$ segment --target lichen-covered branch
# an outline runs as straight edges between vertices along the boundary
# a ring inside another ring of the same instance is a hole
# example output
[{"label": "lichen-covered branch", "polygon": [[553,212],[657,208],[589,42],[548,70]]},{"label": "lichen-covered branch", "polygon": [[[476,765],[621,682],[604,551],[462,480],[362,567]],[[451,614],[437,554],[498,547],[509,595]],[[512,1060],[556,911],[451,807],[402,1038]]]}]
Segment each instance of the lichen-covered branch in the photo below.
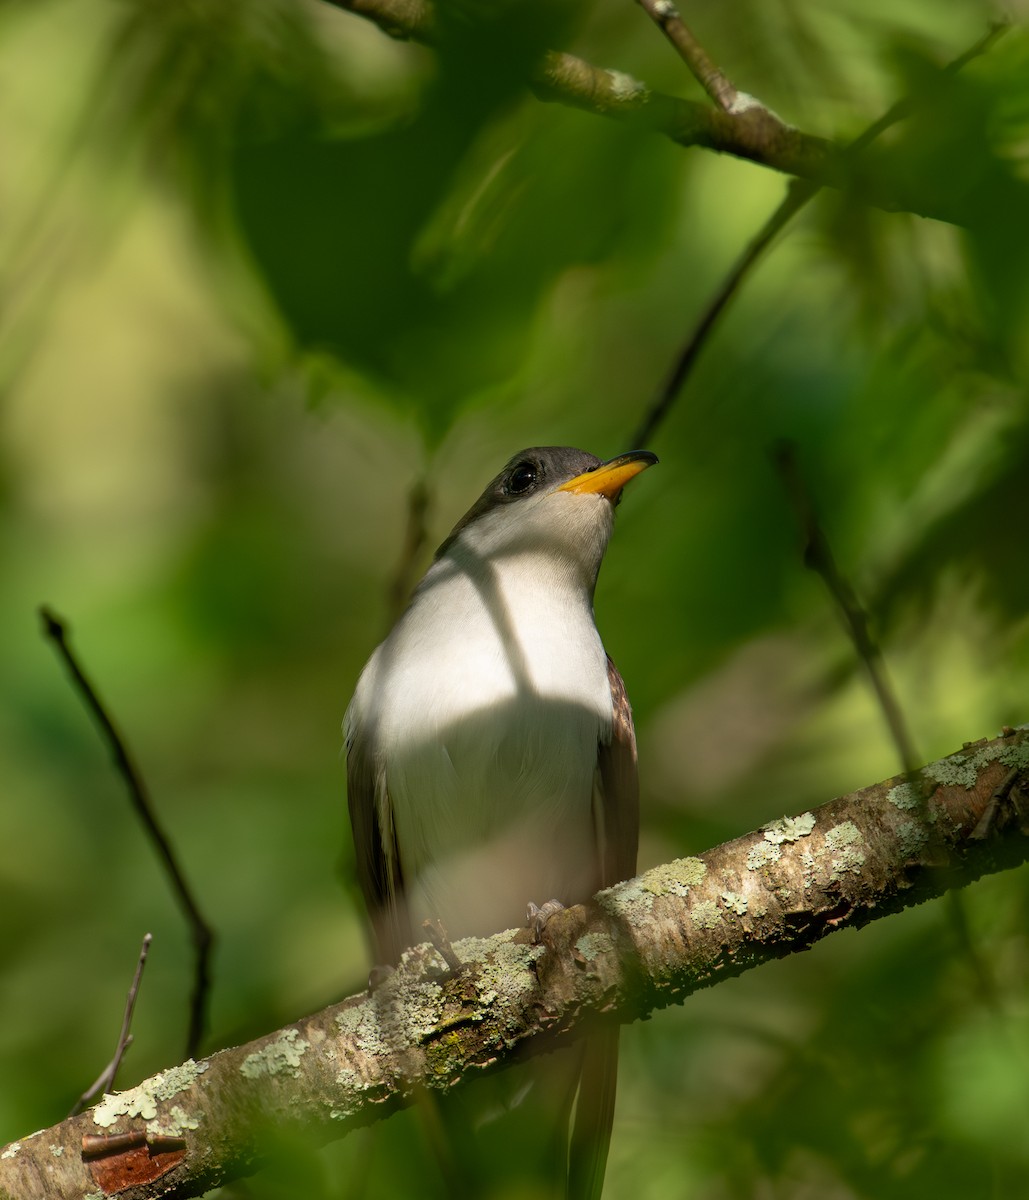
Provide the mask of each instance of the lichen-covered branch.
[{"label": "lichen-covered branch", "polygon": [[[539,99],[562,104],[637,125],[687,147],[697,146],[738,157],[820,185],[852,189],[871,205],[893,211],[904,211],[959,224],[966,220],[959,203],[936,188],[919,189],[918,182],[877,179],[874,173],[856,173],[853,154],[832,142],[789,125],[765,107],[741,93],[727,110],[657,92],[624,72],[598,67],[572,54],[548,50],[529,73],[526,84]],[[331,4],[372,21],[391,37],[433,44],[438,34],[435,10],[429,0],[325,0]],[[971,53],[978,54],[994,40],[994,30]],[[905,112],[914,110],[916,97],[904,99]]]},{"label": "lichen-covered branch", "polygon": [[57,1200],[97,1193],[125,1198],[188,1197],[256,1169],[282,1134],[328,1140],[410,1103],[419,1088],[450,1090],[465,1078],[581,1034],[600,1022],[630,1022],[683,999],[695,990],[806,947],[832,932],[869,922],[1029,859],[1029,727],[974,744],[923,769],[921,781],[896,777],[792,817],[784,818],[697,857],[676,860],[599,894],[594,903],[562,911],[547,924],[543,945],[530,945],[525,931],[454,943],[463,968],[452,971],[430,945],[416,949],[372,994],[362,994],[258,1040],[169,1070],[128,1091],[113,1094],[85,1113],[14,1143],[0,1152],[0,1196],[7,1200]]}]

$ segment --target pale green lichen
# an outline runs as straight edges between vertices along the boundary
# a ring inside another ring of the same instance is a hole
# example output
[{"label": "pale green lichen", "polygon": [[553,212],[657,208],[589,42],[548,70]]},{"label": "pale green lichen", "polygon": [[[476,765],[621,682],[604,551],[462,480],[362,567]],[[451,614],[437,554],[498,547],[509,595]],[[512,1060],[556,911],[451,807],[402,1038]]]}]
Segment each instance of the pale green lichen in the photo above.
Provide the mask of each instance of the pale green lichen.
[{"label": "pale green lichen", "polygon": [[[443,1015],[443,991],[438,983],[413,973],[416,968],[401,967],[389,975],[361,1005],[345,1009],[336,1016],[337,1025],[343,1032],[351,1035],[360,1048],[374,1054],[387,1053],[416,1045],[437,1023]],[[458,950],[459,958],[466,959]]]},{"label": "pale green lichen", "polygon": [[199,1119],[189,1113],[179,1105],[173,1105],[169,1112],[162,1115],[161,1119],[148,1126],[149,1132],[174,1137],[180,1137],[187,1131],[192,1131],[198,1129],[200,1124]]},{"label": "pale green lichen", "polygon": [[937,783],[946,786],[961,786],[969,790],[974,786],[977,776],[977,768],[972,756],[954,755],[929,764],[923,771]]},{"label": "pale green lichen", "polygon": [[0,1159],[11,1159],[17,1156],[21,1149],[21,1142],[13,1142],[0,1153]]},{"label": "pale green lichen", "polygon": [[761,830],[766,841],[772,844],[791,843],[809,835],[815,827],[816,819],[811,812],[806,812],[796,817],[784,816],[764,826]]},{"label": "pale green lichen", "polygon": [[[530,965],[544,954],[546,948],[542,945],[528,945],[513,943],[507,934],[484,939],[466,939],[483,947],[483,952],[475,957],[480,964],[480,996],[484,1004],[500,1003],[504,1008],[519,1004],[535,988],[535,978],[530,972]],[[457,943],[454,950],[463,958],[461,949],[462,943]]]},{"label": "pale green lichen", "polygon": [[826,849],[832,854],[830,875],[831,881],[839,881],[845,873],[859,873],[866,859],[864,851],[858,848],[863,842],[862,834],[852,822],[845,821],[826,832]]},{"label": "pale green lichen", "polygon": [[[374,1055],[393,1052],[421,1044],[429,1034],[445,1026],[445,992],[438,982],[416,974],[418,963],[414,958],[390,974],[362,1003],[345,1006],[335,1016],[335,1023],[342,1035],[353,1040],[357,1048]],[[483,1013],[492,1006],[515,1009],[536,984],[529,970],[531,964],[546,952],[546,946],[517,944],[511,940],[512,930],[485,938],[465,938],[453,943],[454,952],[462,963],[478,963],[480,1007]],[[336,1075],[337,1084],[346,1091],[364,1091],[369,1086],[355,1072],[344,1066]],[[466,1021],[476,1014],[463,1011],[460,1020]]]},{"label": "pale green lichen", "polygon": [[750,850],[747,857],[747,868],[752,871],[756,871],[780,861],[782,853],[778,845],[767,841],[763,841],[755,844]]},{"label": "pale green lichen", "polygon": [[122,1116],[153,1120],[157,1115],[157,1102],[170,1099],[189,1088],[207,1069],[206,1062],[197,1063],[190,1059],[184,1063],[163,1072],[132,1089],[111,1095],[105,1095],[102,1101],[93,1108],[92,1115],[95,1124],[102,1127],[110,1127]]},{"label": "pale green lichen", "polygon": [[863,841],[863,837],[860,831],[852,821],[845,821],[833,827],[826,832],[825,839],[826,845],[832,852]]},{"label": "pale green lichen", "polygon": [[693,922],[700,928],[709,930],[718,926],[723,920],[722,915],[715,902],[708,900],[702,900],[691,906],[690,911],[690,916]]},{"label": "pale green lichen", "polygon": [[748,901],[743,895],[727,890],[720,893],[720,899],[727,909],[739,916],[745,915],[748,910]]},{"label": "pale green lichen", "polygon": [[352,1039],[360,1049],[374,1051],[379,1045],[378,1029],[370,1003],[366,1000],[359,1004],[349,1005],[336,1014],[335,1022],[341,1034]]},{"label": "pale green lichen", "polygon": [[808,889],[811,887],[814,880],[815,868],[816,864],[815,859],[815,854],[809,850],[805,850],[801,856],[803,880],[803,888]]},{"label": "pale green lichen", "polygon": [[252,1053],[245,1058],[240,1067],[241,1074],[248,1078],[272,1077],[282,1075],[297,1077],[302,1056],[309,1048],[308,1044],[294,1028],[284,1031],[259,1050]]},{"label": "pale green lichen", "polygon": [[345,1092],[350,1093],[355,1093],[365,1089],[366,1085],[357,1072],[349,1068],[343,1068],[336,1073],[335,1081],[338,1087]]},{"label": "pale green lichen", "polygon": [[614,943],[610,935],[602,931],[586,933],[576,941],[575,948],[584,959],[591,962],[600,956],[611,952],[614,948]]},{"label": "pale green lichen", "polygon": [[346,1067],[338,1071],[335,1077],[335,1083],[339,1093],[328,1103],[329,1119],[336,1120],[345,1119],[359,1109],[363,1101],[363,1094],[376,1086],[381,1087],[381,1080],[376,1084],[366,1079],[353,1069]]},{"label": "pale green lichen", "polygon": [[887,792],[887,799],[889,803],[904,811],[911,811],[916,810],[921,806],[922,800],[918,790],[906,781],[895,786]]},{"label": "pale green lichen", "polygon": [[647,917],[652,909],[656,894],[644,886],[641,878],[637,878],[598,892],[595,899],[603,909],[618,920],[627,921],[631,924],[636,924]]},{"label": "pale green lichen", "polygon": [[1004,746],[997,760],[1012,769],[1029,770],[1029,738],[1016,743]]},{"label": "pale green lichen", "polygon": [[648,90],[645,84],[625,72],[615,69],[607,69],[606,72],[612,82],[612,90],[616,98],[621,101],[643,100],[648,94]]},{"label": "pale green lichen", "polygon": [[740,91],[735,96],[728,107],[728,111],[734,115],[738,115],[754,109],[767,111],[770,115],[775,116],[767,107],[750,94]]},{"label": "pale green lichen", "polygon": [[942,785],[962,786],[969,790],[974,786],[981,771],[992,763],[998,761],[1011,768],[1020,770],[1029,769],[1029,739],[1012,742],[1002,739],[984,746],[973,752],[953,755],[929,764],[923,771],[932,779]]},{"label": "pale green lichen", "polygon": [[902,820],[897,822],[896,833],[901,851],[908,857],[917,857],[925,847],[929,840],[928,834],[922,825],[914,821],[908,820]]},{"label": "pale green lichen", "polygon": [[672,860],[671,862],[651,869],[640,878],[642,889],[655,895],[663,895],[670,894],[684,897],[689,894],[690,888],[700,884],[707,875],[707,865],[699,858],[692,857]]},{"label": "pale green lichen", "polygon": [[64,1147],[60,1145],[51,1145],[49,1148],[52,1156],[57,1157],[61,1157],[64,1152]]}]

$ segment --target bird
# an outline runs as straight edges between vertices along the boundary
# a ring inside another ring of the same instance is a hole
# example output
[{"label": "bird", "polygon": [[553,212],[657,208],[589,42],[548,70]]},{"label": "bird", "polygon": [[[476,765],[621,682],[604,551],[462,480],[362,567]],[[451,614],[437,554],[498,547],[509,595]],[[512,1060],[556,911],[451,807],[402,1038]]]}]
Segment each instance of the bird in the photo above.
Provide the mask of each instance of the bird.
[{"label": "bird", "polygon": [[[639,816],[636,740],[626,689],[599,636],[592,607],[596,583],[624,485],[658,460],[650,451],[636,450],[605,461],[579,448],[546,446],[522,450],[508,461],[442,543],[402,615],[363,669],[344,719],[348,801],[358,881],[368,910],[377,964],[396,964],[405,949],[419,942],[422,921],[440,922],[449,937],[482,936],[524,924],[527,903],[536,913],[587,901],[597,890],[636,874]],[[560,1178],[549,1195],[588,1200],[600,1195],[612,1125],[618,1029],[596,1035],[551,1072],[549,1102],[527,1092],[523,1101],[555,1144],[543,1157]],[[499,1145],[522,1159],[521,1142],[501,1133]],[[578,1084],[574,1132],[569,1133],[570,1113]],[[518,1107],[508,1096],[499,1107]]]}]

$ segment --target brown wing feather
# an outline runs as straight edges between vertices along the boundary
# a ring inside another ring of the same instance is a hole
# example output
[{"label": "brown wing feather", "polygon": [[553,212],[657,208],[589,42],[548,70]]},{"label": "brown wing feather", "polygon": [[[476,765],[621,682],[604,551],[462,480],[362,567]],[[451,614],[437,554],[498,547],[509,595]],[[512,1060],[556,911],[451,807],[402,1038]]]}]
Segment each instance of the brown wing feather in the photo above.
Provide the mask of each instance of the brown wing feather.
[{"label": "brown wing feather", "polygon": [[412,944],[410,925],[403,899],[403,879],[390,802],[382,772],[378,769],[368,743],[358,727],[347,729],[347,798],[355,848],[357,876],[371,921],[376,962],[380,964],[396,963],[403,949]]},{"label": "brown wing feather", "polygon": [[608,658],[608,676],[612,694],[613,716],[611,740],[599,746],[597,781],[597,801],[600,809],[603,834],[600,851],[601,861],[602,885],[606,887],[636,874],[639,828],[639,797],[636,742],[632,714],[622,678],[612,661]]},{"label": "brown wing feather", "polygon": [[[599,854],[602,886],[609,886],[636,874],[639,824],[639,802],[636,743],[631,710],[620,674],[608,657],[608,675],[612,694],[613,716],[611,741],[600,745],[594,797],[600,835]],[[613,1122],[617,1077],[619,1028],[615,1027],[596,1030],[586,1041],[574,1123],[569,1149],[568,1200],[600,1200]]]}]

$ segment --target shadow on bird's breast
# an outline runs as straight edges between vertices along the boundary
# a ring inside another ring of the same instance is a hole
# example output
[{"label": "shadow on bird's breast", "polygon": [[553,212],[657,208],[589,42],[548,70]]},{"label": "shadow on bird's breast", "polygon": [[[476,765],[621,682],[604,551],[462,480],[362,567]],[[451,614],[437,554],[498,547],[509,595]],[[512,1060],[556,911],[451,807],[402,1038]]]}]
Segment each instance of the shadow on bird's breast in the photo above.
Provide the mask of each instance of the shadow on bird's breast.
[{"label": "shadow on bird's breast", "polygon": [[567,905],[585,900],[599,887],[599,855],[593,808],[598,730],[596,714],[576,702],[538,697],[530,707],[518,695],[504,703],[470,713],[438,730],[437,737],[410,744],[399,758],[393,754],[387,779],[399,845],[407,848],[403,868],[414,925],[429,917],[440,918],[453,938],[524,925],[526,905],[555,898]]}]

